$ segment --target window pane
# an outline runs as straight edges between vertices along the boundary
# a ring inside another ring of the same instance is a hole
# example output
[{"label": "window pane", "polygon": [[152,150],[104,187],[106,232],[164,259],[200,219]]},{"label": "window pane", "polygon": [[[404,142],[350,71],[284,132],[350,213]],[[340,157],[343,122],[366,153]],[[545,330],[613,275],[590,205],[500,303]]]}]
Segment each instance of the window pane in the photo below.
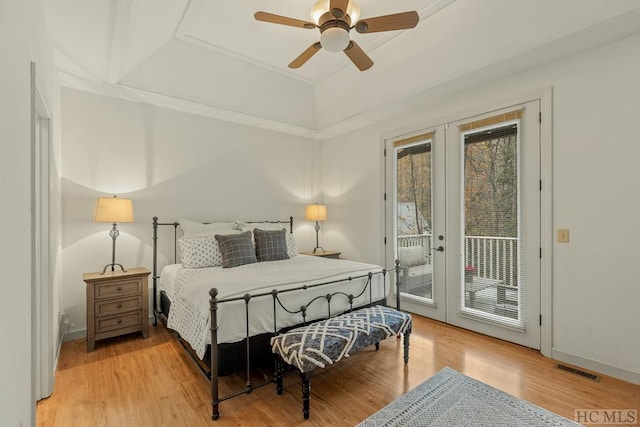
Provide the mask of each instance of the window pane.
[{"label": "window pane", "polygon": [[397,215],[396,220],[397,236],[397,257],[400,261],[401,271],[401,292],[420,298],[433,300],[432,278],[433,274],[431,252],[432,228],[432,189],[431,182],[432,172],[431,139],[411,145],[405,145],[396,149]]},{"label": "window pane", "polygon": [[464,258],[463,273],[464,301],[463,308],[491,315],[514,319],[520,319],[518,284],[519,258],[518,148],[517,124],[510,125],[464,134]]}]

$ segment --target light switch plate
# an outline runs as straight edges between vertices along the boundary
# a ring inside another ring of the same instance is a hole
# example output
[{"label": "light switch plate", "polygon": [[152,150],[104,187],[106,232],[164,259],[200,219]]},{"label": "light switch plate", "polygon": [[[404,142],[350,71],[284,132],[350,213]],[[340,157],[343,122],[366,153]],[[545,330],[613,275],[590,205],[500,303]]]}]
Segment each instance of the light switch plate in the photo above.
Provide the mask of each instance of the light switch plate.
[{"label": "light switch plate", "polygon": [[557,239],[558,243],[569,243],[569,229],[558,229],[557,234]]}]

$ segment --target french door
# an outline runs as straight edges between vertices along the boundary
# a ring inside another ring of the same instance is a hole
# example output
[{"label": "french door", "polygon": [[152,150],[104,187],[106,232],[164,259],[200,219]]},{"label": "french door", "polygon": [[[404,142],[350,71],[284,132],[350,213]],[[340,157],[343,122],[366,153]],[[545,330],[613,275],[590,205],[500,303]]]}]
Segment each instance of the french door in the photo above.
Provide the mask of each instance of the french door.
[{"label": "french door", "polygon": [[401,300],[404,309],[445,322],[534,348],[540,348],[540,157],[539,100],[442,125],[386,141],[388,184],[393,195],[388,206],[394,237],[388,256],[400,261]]}]

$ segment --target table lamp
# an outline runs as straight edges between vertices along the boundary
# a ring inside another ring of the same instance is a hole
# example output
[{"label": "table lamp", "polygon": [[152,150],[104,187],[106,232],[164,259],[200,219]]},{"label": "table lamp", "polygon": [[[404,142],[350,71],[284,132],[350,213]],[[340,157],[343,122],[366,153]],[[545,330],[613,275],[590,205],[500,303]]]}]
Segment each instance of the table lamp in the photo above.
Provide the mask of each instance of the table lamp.
[{"label": "table lamp", "polygon": [[117,227],[117,223],[128,223],[133,222],[133,216],[132,201],[129,199],[122,199],[114,196],[111,198],[98,198],[96,204],[94,216],[94,222],[105,222],[112,223],[113,226],[109,234],[112,239],[112,263],[106,265],[101,274],[105,273],[109,266],[113,272],[115,266],[119,266],[123,272],[126,272],[122,265],[115,263],[115,257],[116,239],[119,234]]},{"label": "table lamp", "polygon": [[313,251],[314,254],[319,248],[324,254],[325,250],[319,246],[318,235],[319,229],[320,231],[319,221],[324,221],[327,219],[327,215],[326,206],[317,203],[315,204],[309,205],[306,207],[305,218],[307,220],[315,221],[316,239],[316,246]]}]

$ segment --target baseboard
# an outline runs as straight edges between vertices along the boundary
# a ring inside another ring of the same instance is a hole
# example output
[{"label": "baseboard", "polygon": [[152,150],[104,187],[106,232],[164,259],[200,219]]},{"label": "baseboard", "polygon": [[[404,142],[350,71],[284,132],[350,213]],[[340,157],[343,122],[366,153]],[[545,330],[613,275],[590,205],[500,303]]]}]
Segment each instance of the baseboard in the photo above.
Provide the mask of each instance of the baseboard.
[{"label": "baseboard", "polygon": [[60,352],[62,344],[64,340],[65,334],[64,330],[64,326],[67,326],[61,321],[59,322],[58,337],[58,344],[55,357],[56,364],[59,357]]},{"label": "baseboard", "polygon": [[71,331],[64,334],[64,340],[65,342],[79,339],[86,339],[87,333],[86,329],[81,329],[79,330]]},{"label": "baseboard", "polygon": [[[81,329],[72,331],[66,333],[62,333],[63,339],[59,340],[61,344],[64,339],[65,342],[80,339],[86,339],[87,333],[86,327],[85,329]],[[154,317],[153,315],[149,315],[149,326],[153,326]]]},{"label": "baseboard", "polygon": [[640,373],[628,370],[596,361],[569,353],[553,348],[552,351],[552,358],[556,360],[571,364],[589,370],[606,375],[635,384],[640,385]]}]

